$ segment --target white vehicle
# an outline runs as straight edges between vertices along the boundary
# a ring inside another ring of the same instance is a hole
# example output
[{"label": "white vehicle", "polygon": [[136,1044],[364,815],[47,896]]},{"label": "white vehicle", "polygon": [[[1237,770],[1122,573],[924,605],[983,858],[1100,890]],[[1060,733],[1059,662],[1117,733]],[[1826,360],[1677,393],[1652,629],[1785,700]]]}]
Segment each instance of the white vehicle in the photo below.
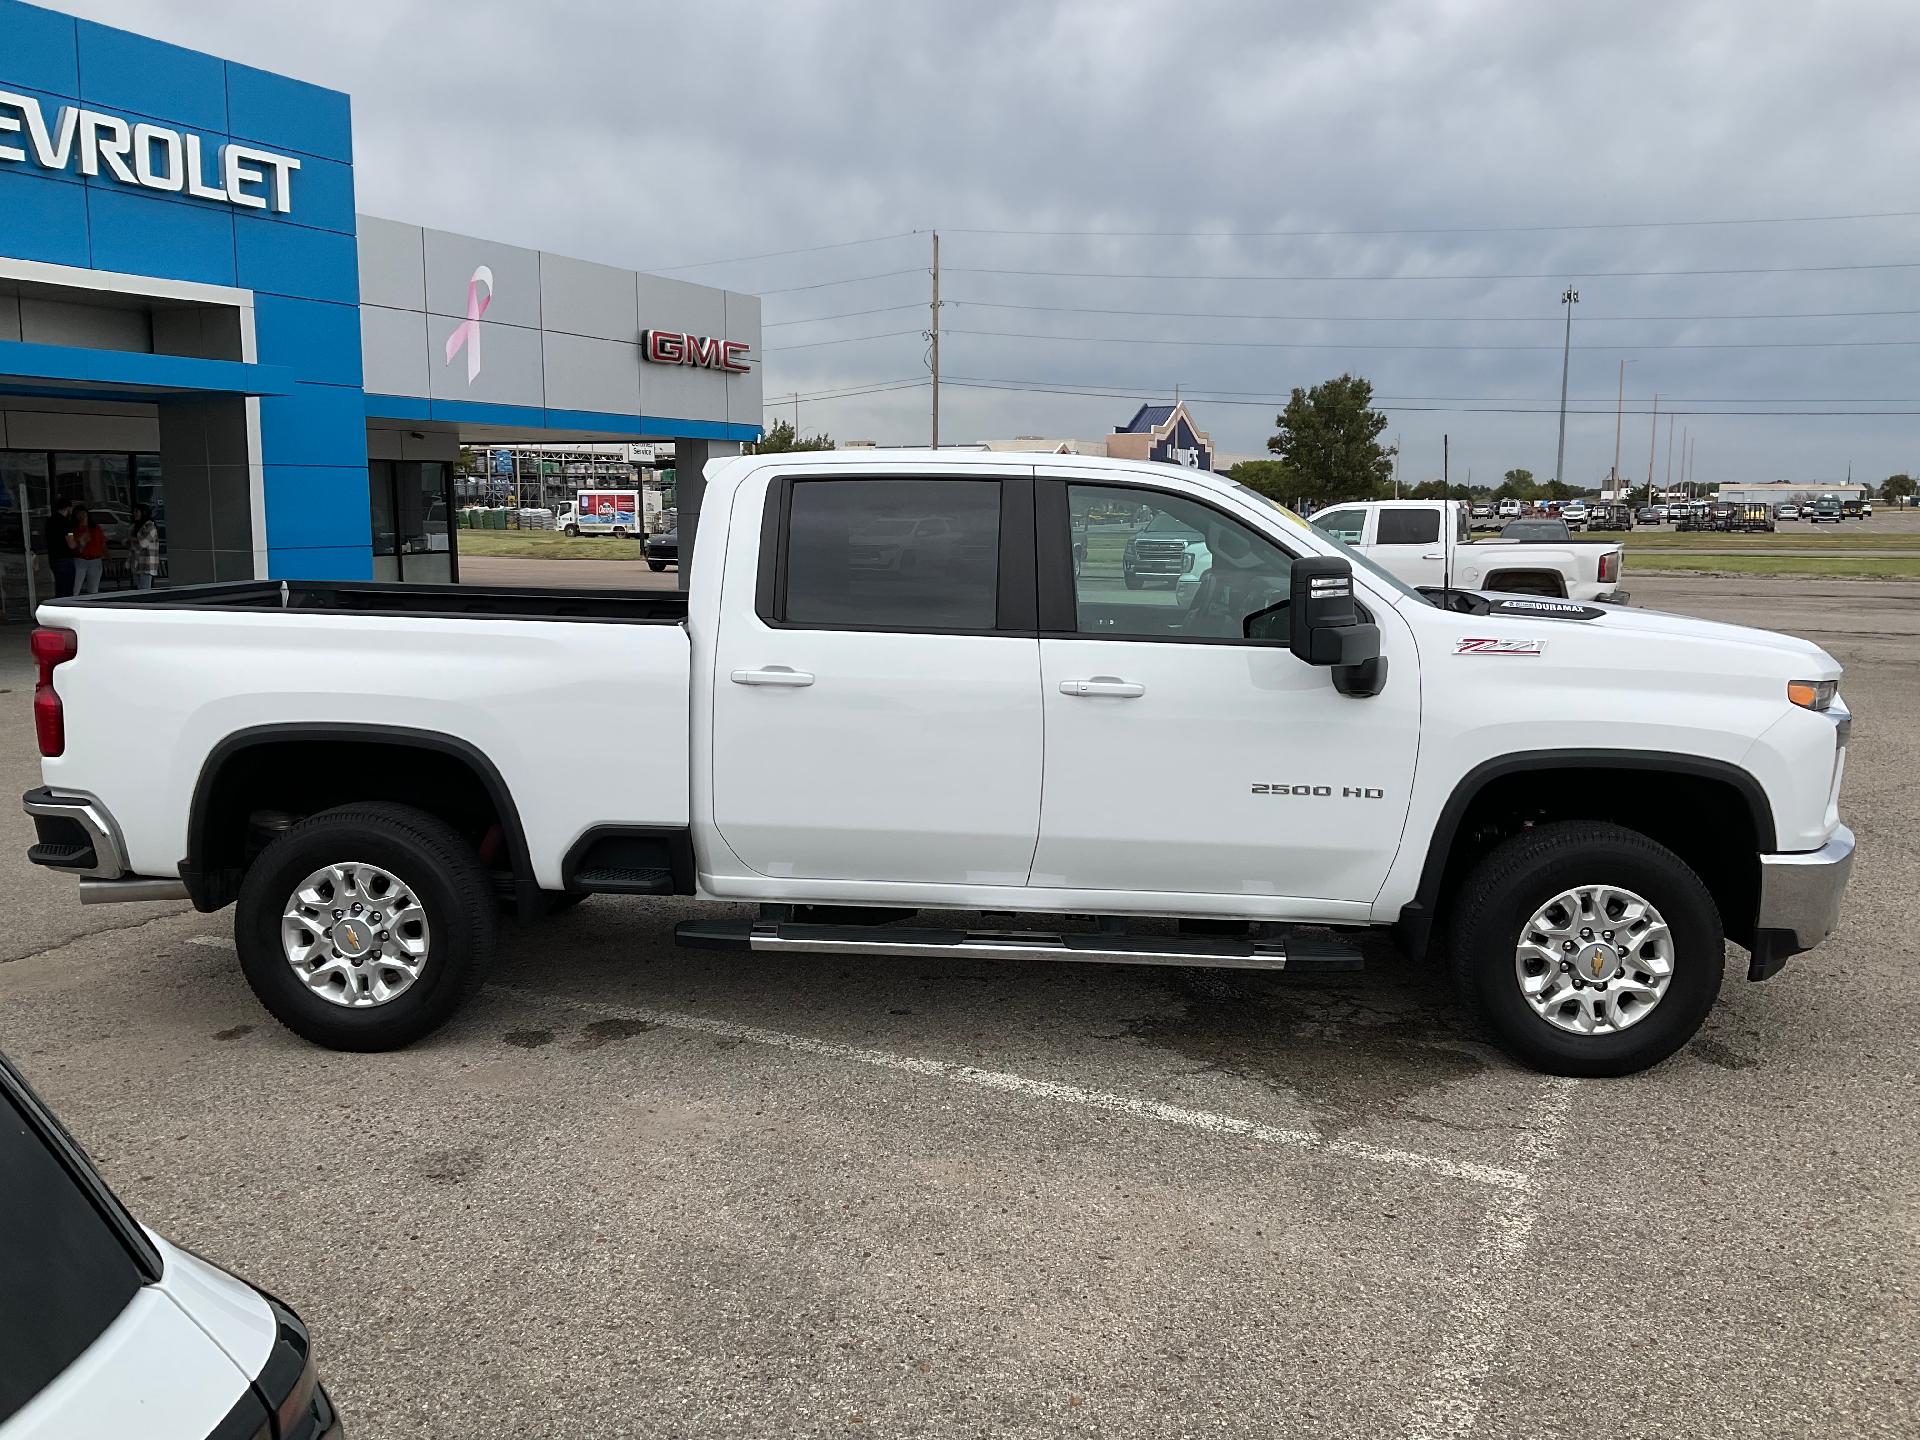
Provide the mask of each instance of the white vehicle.
[{"label": "white vehicle", "polygon": [[[1444,608],[1250,489],[1203,472],[1142,462],[951,451],[858,451],[735,457],[710,464],[686,593],[436,591],[373,583],[249,582],[61,599],[39,607],[35,712],[45,783],[24,798],[39,835],[29,858],[79,876],[82,901],[188,896],[206,912],[233,904],[240,967],[266,1009],[314,1043],[364,1051],[405,1045],[443,1022],[484,977],[501,897],[527,919],[591,893],[671,894],[771,908],[682,923],[681,943],[775,954],[1074,960],[1308,971],[1361,965],[1350,931],[1387,926],[1416,957],[1444,955],[1498,1040],[1528,1063],[1565,1074],[1624,1074],[1666,1057],[1696,1031],[1721,985],[1724,936],[1747,948],[1758,980],[1833,929],[1854,849],[1837,807],[1849,722],[1835,660],[1806,640],[1692,619],[1536,597],[1451,593]],[[1194,592],[1124,586],[1113,539],[1075,571],[1072,515],[1172,515],[1204,536],[1210,561]],[[936,562],[890,569],[860,564],[853,537],[902,516],[939,517],[956,537]],[[546,754],[553,734],[647,736],[649,769],[610,764],[586,783],[551,785]],[[979,928],[980,911],[1100,917],[1101,927],[1053,930],[1038,918]],[[1165,778],[1142,803],[1141,767]]]},{"label": "white vehicle", "polygon": [[1572,531],[1585,528],[1589,518],[1589,508],[1584,500],[1574,499],[1566,502],[1560,506],[1558,513]]},{"label": "white vehicle", "polygon": [[1626,602],[1629,594],[1620,588],[1624,554],[1620,543],[1544,543],[1473,537],[1463,505],[1455,501],[1376,501],[1337,507],[1316,515],[1312,524],[1415,588],[1486,590],[1593,601]]},{"label": "white vehicle", "polygon": [[561,504],[555,516],[555,528],[570,536],[583,534],[612,536],[619,538],[641,533],[641,491],[625,489],[581,490],[575,500]]},{"label": "white vehicle", "polygon": [[0,1057],[0,1200],[7,1221],[0,1244],[0,1440],[79,1440],[83,1437],[138,1436],[158,1440],[193,1440],[231,1436],[238,1440],[338,1440],[342,1432],[330,1399],[318,1381],[308,1332],[295,1313],[251,1286],[143,1229],[122,1206],[76,1143],[5,1057]]},{"label": "white vehicle", "polygon": [[1499,501],[1497,516],[1502,519],[1519,518],[1524,512],[1523,506],[1519,500],[1510,498]]},{"label": "white vehicle", "polygon": [[1780,521],[1794,521],[1800,518],[1800,507],[1792,502],[1786,502],[1779,505],[1776,510],[1776,519]]}]

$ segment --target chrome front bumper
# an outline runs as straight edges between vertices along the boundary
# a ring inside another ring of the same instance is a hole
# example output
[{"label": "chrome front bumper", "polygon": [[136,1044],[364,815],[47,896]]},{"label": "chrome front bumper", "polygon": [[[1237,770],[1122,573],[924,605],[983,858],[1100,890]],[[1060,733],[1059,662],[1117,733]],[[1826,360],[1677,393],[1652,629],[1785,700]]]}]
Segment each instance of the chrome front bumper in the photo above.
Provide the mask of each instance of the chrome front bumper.
[{"label": "chrome front bumper", "polygon": [[1853,831],[1841,824],[1824,846],[1813,852],[1760,855],[1760,891],[1753,970],[1763,970],[1752,979],[1775,972],[1788,956],[1810,949],[1825,939],[1838,924],[1841,900],[1849,880],[1856,850]]}]

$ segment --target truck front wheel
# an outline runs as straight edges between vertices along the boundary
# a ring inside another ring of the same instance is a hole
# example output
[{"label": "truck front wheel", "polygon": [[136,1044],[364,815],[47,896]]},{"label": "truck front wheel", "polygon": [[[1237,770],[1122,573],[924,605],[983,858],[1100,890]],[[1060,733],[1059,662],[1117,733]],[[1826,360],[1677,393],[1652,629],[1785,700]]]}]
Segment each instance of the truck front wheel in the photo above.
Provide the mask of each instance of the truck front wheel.
[{"label": "truck front wheel", "polygon": [[364,803],[321,812],[291,827],[258,856],[245,877],[236,908],[235,939],[244,975],[261,1004],[288,1028],[314,1044],[337,1050],[376,1051],[403,1047],[439,1027],[480,983],[492,954],[496,925],[491,891],[476,852],[451,826],[426,812],[398,804]]},{"label": "truck front wheel", "polygon": [[1568,1076],[1615,1076],[1638,1072],[1668,1057],[1694,1036],[1719,992],[1724,966],[1724,938],[1718,909],[1702,882],[1679,856],[1636,831],[1599,822],[1561,822],[1538,826],[1504,842],[1477,864],[1462,886],[1450,933],[1450,955],[1462,996],[1489,1024],[1504,1049],[1535,1069]]}]

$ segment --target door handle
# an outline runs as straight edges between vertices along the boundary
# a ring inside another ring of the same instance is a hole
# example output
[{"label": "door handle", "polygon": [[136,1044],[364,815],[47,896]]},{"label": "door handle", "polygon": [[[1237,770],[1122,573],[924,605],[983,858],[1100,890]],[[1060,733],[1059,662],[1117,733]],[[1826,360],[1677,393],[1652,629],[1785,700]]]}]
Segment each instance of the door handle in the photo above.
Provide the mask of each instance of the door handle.
[{"label": "door handle", "polygon": [[1425,552],[1422,557],[1424,560],[1440,560],[1444,559],[1444,552],[1435,550],[1437,551]]},{"label": "door handle", "polygon": [[813,673],[776,665],[753,669],[736,669],[731,672],[732,683],[750,686],[797,688],[811,686],[816,678]]},{"label": "door handle", "polygon": [[1137,698],[1145,694],[1145,685],[1108,676],[1097,676],[1083,680],[1065,680],[1060,683],[1060,692],[1064,695],[1075,697]]}]

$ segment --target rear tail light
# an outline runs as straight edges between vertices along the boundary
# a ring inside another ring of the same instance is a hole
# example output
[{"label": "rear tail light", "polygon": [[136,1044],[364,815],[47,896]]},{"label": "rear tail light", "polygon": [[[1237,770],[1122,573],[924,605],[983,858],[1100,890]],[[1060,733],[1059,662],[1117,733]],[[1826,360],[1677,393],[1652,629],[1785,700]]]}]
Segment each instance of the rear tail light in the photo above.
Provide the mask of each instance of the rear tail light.
[{"label": "rear tail light", "polygon": [[1617,577],[1621,551],[1611,550],[1602,555],[1599,562],[1598,579],[1600,583],[1612,583]]},{"label": "rear tail light", "polygon": [[57,666],[77,656],[77,635],[71,630],[55,628],[36,628],[30,636],[30,651],[38,669],[33,704],[36,733],[40,752],[43,757],[57,757],[64,753],[64,717],[60,698],[54,688],[54,672]]}]

